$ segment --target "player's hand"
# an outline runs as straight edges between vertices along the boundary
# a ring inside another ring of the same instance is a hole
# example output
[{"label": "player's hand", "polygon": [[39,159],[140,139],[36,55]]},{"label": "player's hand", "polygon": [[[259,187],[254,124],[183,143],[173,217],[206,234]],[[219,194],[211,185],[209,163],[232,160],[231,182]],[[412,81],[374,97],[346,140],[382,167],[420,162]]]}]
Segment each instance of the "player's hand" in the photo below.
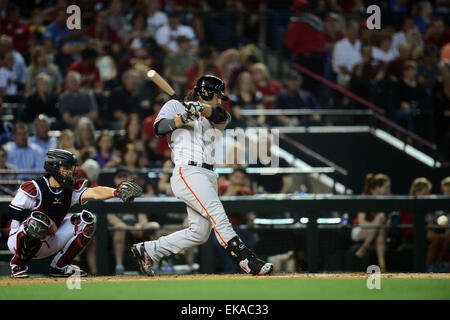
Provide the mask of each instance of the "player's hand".
[{"label": "player's hand", "polygon": [[143,194],[143,190],[138,184],[131,180],[127,181],[125,181],[119,184],[116,190],[117,194],[117,195],[123,202],[127,203],[131,203],[134,201],[135,197],[139,197]]},{"label": "player's hand", "polygon": [[188,102],[183,103],[185,111],[189,114],[197,116],[196,117],[200,116],[202,111],[203,111],[203,104],[197,101],[190,101]]},{"label": "player's hand", "polygon": [[[180,120],[182,124],[181,126],[182,126],[190,122],[197,120],[199,116],[197,115],[192,114],[185,112],[187,113],[179,114],[177,115],[179,120]],[[177,121],[174,122],[177,124]],[[177,127],[179,127],[178,124]]]}]

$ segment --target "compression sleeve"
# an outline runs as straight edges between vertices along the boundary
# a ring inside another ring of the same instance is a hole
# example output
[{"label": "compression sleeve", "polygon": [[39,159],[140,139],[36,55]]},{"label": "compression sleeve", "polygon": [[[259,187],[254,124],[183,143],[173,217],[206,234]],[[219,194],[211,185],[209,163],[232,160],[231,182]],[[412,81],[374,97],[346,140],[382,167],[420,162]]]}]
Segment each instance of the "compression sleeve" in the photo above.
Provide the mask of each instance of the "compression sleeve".
[{"label": "compression sleeve", "polygon": [[25,220],[30,216],[31,212],[31,210],[27,209],[17,209],[10,206],[7,214],[6,215],[7,219],[11,219],[16,220],[21,222]]},{"label": "compression sleeve", "polygon": [[177,128],[175,124],[175,120],[173,119],[169,119],[163,118],[156,123],[154,127],[156,135],[161,137],[173,131]]}]

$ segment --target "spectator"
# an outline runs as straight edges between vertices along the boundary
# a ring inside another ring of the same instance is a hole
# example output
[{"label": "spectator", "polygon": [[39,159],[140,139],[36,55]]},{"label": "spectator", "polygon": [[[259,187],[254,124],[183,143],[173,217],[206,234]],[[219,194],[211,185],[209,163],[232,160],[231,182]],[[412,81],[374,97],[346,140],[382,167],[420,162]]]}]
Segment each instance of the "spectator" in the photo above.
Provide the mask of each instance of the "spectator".
[{"label": "spectator", "polygon": [[75,131],[74,135],[75,139],[75,146],[79,153],[80,162],[84,162],[86,160],[90,158],[95,160],[97,152],[95,146],[95,128],[93,122],[89,118],[85,117],[81,117],[78,122]]},{"label": "spectator", "polygon": [[367,97],[369,98],[374,97],[374,93],[377,83],[384,77],[385,71],[387,68],[387,64],[381,61],[376,60],[372,54],[373,50],[371,45],[364,43],[361,48],[361,55],[362,59],[360,63],[357,64],[353,70],[351,79],[350,84],[350,89],[356,94],[362,97]]},{"label": "spectator", "polygon": [[[218,187],[219,196],[247,196],[252,194],[250,187],[250,179],[247,174],[245,168],[238,166],[236,166],[230,175],[228,180],[222,182]],[[245,214],[233,213],[228,213],[227,215],[229,220],[239,237],[248,244],[250,249],[254,249],[259,241],[258,234],[253,230],[249,230],[248,227],[251,227],[256,216],[254,212],[244,213]],[[234,273],[240,270],[238,263],[230,255],[223,251],[218,242],[215,246],[216,251],[220,258],[222,265],[223,273]]]},{"label": "spectator", "polygon": [[389,32],[384,32],[379,34],[377,40],[377,44],[376,46],[372,48],[372,57],[376,60],[383,63],[388,63],[394,60],[396,56],[396,52],[395,52],[391,50],[392,36]]},{"label": "spectator", "polygon": [[[54,136],[50,136],[49,134],[51,123],[50,118],[44,114],[39,114],[34,121],[34,131],[35,135],[29,138],[29,141],[39,146],[43,151],[44,156],[48,150],[56,148],[57,142],[57,138]],[[42,168],[44,163],[45,157],[42,160]]]},{"label": "spectator", "polygon": [[441,48],[440,56],[440,60],[443,61],[450,61],[450,42],[449,42]]},{"label": "spectator", "polygon": [[420,1],[417,5],[416,10],[417,12],[415,16],[415,22],[421,33],[424,34],[429,23],[431,22],[433,14],[433,8],[430,2],[428,1]]},{"label": "spectator", "polygon": [[93,95],[80,88],[81,81],[81,77],[79,73],[75,71],[69,71],[66,77],[66,91],[59,97],[59,106],[61,119],[64,125],[68,126],[69,128],[73,128],[80,119],[82,117],[87,117],[93,121],[97,120],[97,105]]},{"label": "spectator", "polygon": [[44,22],[45,16],[43,12],[40,8],[35,8],[32,12],[31,21],[29,27],[31,34],[32,32],[33,38],[33,45],[44,45],[44,31],[45,33],[46,26]]},{"label": "spectator", "polygon": [[[153,55],[157,50],[150,45],[151,41],[138,38],[131,40],[130,49],[130,53],[126,55],[119,61],[118,66],[118,71],[120,78],[123,74],[123,73],[131,69],[138,70],[142,67],[145,71],[145,75],[149,69],[153,69],[157,71],[161,72],[161,68],[160,63]],[[152,55],[149,53],[152,52]]]},{"label": "spectator", "polygon": [[[3,146],[0,146],[0,170],[15,170],[16,168],[12,165],[8,164],[8,155]],[[13,196],[15,195],[15,191],[17,190],[17,184],[12,184],[2,183],[0,186],[0,195]],[[1,175],[0,173],[0,178],[3,180],[17,181],[17,174],[11,173],[2,173]]]},{"label": "spectator", "polygon": [[136,171],[142,168],[142,153],[136,149],[134,145],[130,143],[126,145],[122,151],[121,156],[121,161],[120,166],[122,166],[126,168],[131,171]]},{"label": "spectator", "polygon": [[[145,152],[145,144],[143,140],[142,133],[142,124],[138,115],[134,114],[129,117],[125,123],[124,128],[126,133],[125,136],[120,137],[116,144],[117,150],[121,151],[125,149],[127,145],[131,144],[135,149],[143,155]],[[138,165],[142,166],[145,164],[142,162]]]},{"label": "spectator", "polygon": [[[285,36],[285,43],[286,47],[294,57],[295,62],[320,76],[323,76],[324,57],[325,51],[324,26],[322,20],[317,16],[305,10],[308,2],[304,0],[296,0],[291,7],[294,14]],[[304,85],[305,89],[310,91],[317,96],[320,94],[320,84],[317,80],[308,78]]]},{"label": "spectator", "polygon": [[178,12],[172,11],[168,15],[168,23],[162,26],[157,30],[155,35],[155,39],[158,45],[163,49],[165,53],[178,52],[179,49],[176,40],[178,36],[183,35],[190,39],[194,52],[198,44],[193,28],[189,26],[180,24],[180,16]]},{"label": "spectator", "polygon": [[397,82],[402,78],[403,74],[403,66],[405,62],[409,60],[410,56],[410,47],[406,41],[399,45],[397,49],[398,53],[398,54],[397,58],[392,61],[388,64],[386,72],[389,77],[389,79],[393,81],[393,82]]},{"label": "spectator", "polygon": [[187,91],[193,89],[198,79],[202,76],[206,74],[214,75],[222,79],[222,73],[219,69],[216,64],[216,54],[213,47],[208,46],[204,46],[199,50],[198,57],[198,62],[193,66],[185,70],[186,78],[186,83],[185,90]]},{"label": "spectator", "polygon": [[58,50],[55,56],[55,64],[57,64],[60,70],[65,77],[66,72],[73,63],[82,59],[82,53],[86,46],[88,42],[88,38],[86,37],[81,29],[71,29],[68,35],[60,39],[59,43]]},{"label": "spectator", "polygon": [[272,79],[269,71],[266,65],[262,63],[256,63],[252,65],[251,70],[252,77],[255,84],[257,90],[261,92],[263,96],[262,100],[264,105],[266,109],[272,109],[274,103],[276,98],[276,96],[279,92],[283,90],[282,85],[277,81]]},{"label": "spectator", "polygon": [[44,37],[44,43],[48,53],[49,52],[56,51],[59,46],[59,41],[65,37],[69,35],[69,31],[66,26],[67,20],[66,6],[57,8],[55,20],[46,27],[43,37]]},{"label": "spectator", "polygon": [[427,44],[434,46],[437,48],[439,48],[443,47],[446,43],[450,42],[450,32],[445,30],[445,25],[443,20],[439,18],[434,20],[429,24],[425,34],[424,37],[424,43]]},{"label": "spectator", "polygon": [[[154,230],[159,228],[159,224],[156,222],[149,222],[146,214],[141,213],[139,214],[107,214],[107,218],[109,225],[113,228],[112,239],[112,243],[114,252],[115,264],[115,274],[120,275],[124,274],[125,270],[123,263],[123,255],[125,251],[126,237],[126,232],[128,231],[134,240],[144,241],[150,236],[145,232],[144,228],[150,228]],[[131,173],[125,169],[118,169],[114,177],[114,185],[118,185],[131,177]]]},{"label": "spectator", "polygon": [[45,73],[49,75],[51,79],[51,91],[58,95],[61,93],[62,85],[61,86],[62,80],[61,74],[57,66],[51,63],[49,63],[44,47],[40,46],[35,46],[32,51],[31,57],[31,61],[30,65],[26,70],[24,78],[25,86],[25,95],[28,96],[32,95],[35,91],[35,79],[37,75],[41,73]]},{"label": "spectator", "polygon": [[138,88],[140,79],[137,71],[131,69],[122,74],[122,86],[114,89],[109,97],[108,106],[108,117],[111,124],[112,128],[117,129],[121,128],[131,114],[136,114],[143,118],[151,113],[151,109],[150,96],[140,95]]},{"label": "spectator", "polygon": [[[171,174],[167,173],[162,173],[158,181],[158,193],[161,195],[170,196],[174,196],[173,192],[171,188],[170,180]],[[162,169],[166,169],[167,170],[175,168],[174,167],[174,163],[169,159],[164,162]]]},{"label": "spectator", "polygon": [[410,54],[412,59],[416,60],[420,58],[422,54],[423,48],[423,41],[422,36],[420,32],[417,27],[413,27],[406,35],[407,42],[410,47]]},{"label": "spectator", "polygon": [[26,66],[23,56],[17,51],[13,49],[13,42],[12,38],[6,35],[0,35],[0,57],[4,57],[7,53],[11,52],[13,56],[13,65],[12,69],[14,73],[17,82],[21,84],[23,83]]},{"label": "spectator", "polygon": [[[240,126],[246,128],[246,120],[240,116],[240,109],[264,109],[264,106],[262,102],[263,97],[261,92],[257,91],[251,75],[249,72],[245,71],[239,74],[239,76],[237,80],[237,84],[235,88],[234,93],[229,96],[232,103],[232,112],[233,120],[228,127],[229,128]],[[259,124],[264,124],[265,116],[258,116],[258,120]]]},{"label": "spectator", "polygon": [[97,154],[96,159],[101,169],[115,167],[120,164],[120,158],[114,149],[114,138],[112,134],[109,130],[103,130],[97,138],[96,142],[96,146]]},{"label": "spectator", "polygon": [[75,137],[73,132],[69,129],[65,129],[64,131],[63,129],[58,139],[57,148],[69,151],[78,157],[80,156],[79,152],[75,147]]},{"label": "spectator", "polygon": [[[14,133],[13,137],[14,141],[9,143],[4,147],[8,155],[8,164],[13,166],[19,170],[44,170],[42,160],[45,155],[42,149],[37,145],[28,141],[28,129],[26,124],[22,123],[17,123],[14,128]],[[37,175],[29,174],[20,174],[19,179],[33,178]]]},{"label": "spectator", "polygon": [[126,36],[123,40],[124,46],[129,46],[133,39],[139,39],[142,41],[147,41],[152,38],[152,34],[148,31],[147,26],[147,18],[146,13],[140,10],[136,10],[131,19],[131,24],[128,28],[128,32]]},{"label": "spectator", "polygon": [[108,26],[114,30],[119,38],[121,39],[125,38],[126,34],[126,27],[127,21],[126,17],[123,13],[123,5],[121,0],[112,0],[109,5],[108,12]]},{"label": "spectator", "polygon": [[405,43],[408,41],[407,40],[406,36],[408,32],[414,28],[414,19],[410,17],[405,17],[403,21],[401,30],[397,32],[393,35],[391,46],[391,51],[393,51],[399,54],[398,49],[400,45]]},{"label": "spectator", "polygon": [[192,51],[190,41],[186,36],[182,35],[177,38],[178,47],[179,49],[177,53],[172,53],[166,56],[164,63],[164,72],[166,80],[170,82],[176,92],[179,96],[183,96],[184,90],[187,80],[185,70],[191,68],[195,65],[196,61],[196,57]]},{"label": "spectator", "polygon": [[28,25],[20,22],[20,10],[18,6],[12,3],[10,3],[6,9],[6,16],[1,25],[2,32],[3,34],[11,37],[15,50],[24,55],[26,55],[32,43],[33,35],[30,30]]},{"label": "spectator", "polygon": [[57,97],[51,89],[51,84],[52,80],[50,76],[46,73],[39,73],[35,79],[36,92],[27,98],[23,115],[23,119],[26,123],[30,123],[40,114],[44,114],[56,121],[60,119],[58,110],[56,106],[57,102]]},{"label": "spectator", "polygon": [[436,142],[438,146],[438,149],[447,160],[450,160],[450,74],[444,78],[441,86],[435,90],[432,98],[433,116],[435,132]]},{"label": "spectator", "polygon": [[398,83],[396,87],[394,104],[395,108],[395,118],[397,122],[409,130],[414,132],[415,123],[414,119],[422,107],[424,109],[423,102],[426,97],[425,89],[416,81],[417,73],[417,64],[412,61],[407,61],[403,67],[403,78]]},{"label": "spectator", "polygon": [[108,10],[98,10],[96,17],[95,22],[86,28],[84,33],[88,37],[94,40],[98,45],[98,47],[102,55],[107,54],[105,55],[115,54],[119,52],[121,48],[120,44],[120,40],[115,30],[109,26],[108,21]]},{"label": "spectator", "polygon": [[[386,272],[385,250],[386,242],[386,229],[382,227],[387,224],[388,218],[386,213],[382,212],[371,212],[367,213],[363,212],[358,212],[353,222],[352,237],[352,241],[364,241],[360,247],[354,254],[361,259],[365,254],[371,243],[375,240],[375,245],[378,262],[381,272]],[[390,195],[390,181],[389,177],[383,174],[367,174],[365,181],[365,183],[363,195]]]},{"label": "spectator", "polygon": [[168,23],[168,19],[167,14],[163,11],[160,10],[160,4],[158,0],[150,0],[148,1],[147,10],[147,29],[149,33],[153,36],[155,36],[157,29]]},{"label": "spectator", "polygon": [[[318,109],[319,105],[313,95],[309,91],[302,89],[302,85],[303,79],[301,75],[294,71],[290,71],[285,78],[285,85],[286,89],[277,94],[274,106],[275,109],[292,109],[296,110],[301,109]],[[302,116],[294,116],[276,115],[276,120],[283,124],[288,126],[297,125],[302,121]],[[320,121],[320,115],[313,115],[311,120]]]},{"label": "spectator", "polygon": [[339,41],[335,44],[332,59],[332,64],[334,72],[337,74],[337,83],[342,86],[347,87],[351,79],[351,76],[354,71],[354,68],[362,61],[361,50],[361,43],[358,39],[359,25],[357,21],[352,20],[348,24],[346,31],[345,38]]},{"label": "spectator", "polygon": [[418,70],[418,83],[423,86],[426,90],[427,96],[431,96],[434,85],[437,80],[439,76],[439,68],[437,63],[438,59],[438,52],[437,48],[431,45],[425,45],[422,58],[417,64]]},{"label": "spectator", "polygon": [[18,94],[19,90],[16,75],[13,69],[14,60],[13,53],[9,50],[3,57],[1,61],[0,72],[0,97],[9,96],[14,96]]},{"label": "spectator", "polygon": [[[411,196],[418,196],[429,195],[432,189],[432,185],[430,181],[424,177],[415,178],[410,187],[409,194]],[[403,225],[411,225],[414,223],[413,212],[402,212],[400,216],[400,223]],[[403,241],[406,243],[412,243],[413,229],[411,228],[406,229],[402,229]],[[426,264],[429,266],[429,263]],[[427,261],[429,260],[427,257]]]},{"label": "spectator", "polygon": [[229,88],[232,92],[235,88],[237,79],[240,73],[246,71],[250,72],[250,69],[252,65],[258,62],[261,62],[261,52],[254,44],[250,44],[243,47],[239,52],[239,58],[240,64],[232,70],[228,80],[229,84]]},{"label": "spectator", "polygon": [[219,54],[217,65],[222,72],[223,76],[223,80],[227,87],[231,87],[229,84],[233,70],[240,66],[240,52],[234,48],[230,48],[223,51]]},{"label": "spectator", "polygon": [[102,84],[100,75],[100,71],[96,65],[96,61],[99,55],[96,49],[87,47],[82,50],[81,55],[81,60],[75,62],[69,67],[68,71],[74,71],[78,72],[81,76],[80,83],[81,87],[88,89],[94,90],[96,92],[101,92],[102,88]]}]

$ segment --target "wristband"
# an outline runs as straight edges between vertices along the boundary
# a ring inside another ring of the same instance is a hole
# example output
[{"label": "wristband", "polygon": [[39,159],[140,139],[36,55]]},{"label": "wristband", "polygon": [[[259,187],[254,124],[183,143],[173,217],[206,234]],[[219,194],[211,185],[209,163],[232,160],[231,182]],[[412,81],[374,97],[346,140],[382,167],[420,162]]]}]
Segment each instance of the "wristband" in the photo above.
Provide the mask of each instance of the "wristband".
[{"label": "wristband", "polygon": [[112,191],[113,197],[117,198],[118,196],[117,190],[116,189]]}]

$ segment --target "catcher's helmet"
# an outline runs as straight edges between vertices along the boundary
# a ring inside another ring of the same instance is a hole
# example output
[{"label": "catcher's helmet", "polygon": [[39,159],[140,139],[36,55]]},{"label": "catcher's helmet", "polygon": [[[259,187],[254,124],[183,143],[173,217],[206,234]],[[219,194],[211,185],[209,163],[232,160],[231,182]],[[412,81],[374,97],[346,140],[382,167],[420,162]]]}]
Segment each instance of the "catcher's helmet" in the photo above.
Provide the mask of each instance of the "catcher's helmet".
[{"label": "catcher's helmet", "polygon": [[[55,178],[56,181],[64,187],[67,188],[72,187],[74,183],[74,179],[73,175],[78,162],[76,156],[72,153],[68,151],[61,149],[52,149],[47,152],[44,164],[44,168],[47,173]],[[63,175],[60,170],[60,166],[73,166],[71,175],[67,176]]]},{"label": "catcher's helmet", "polygon": [[219,78],[215,76],[211,75],[205,75],[198,80],[193,90],[200,95],[204,100],[208,101],[213,98],[214,93],[220,94],[223,100],[227,101],[230,99],[224,94],[225,89],[225,85],[223,81]]}]

